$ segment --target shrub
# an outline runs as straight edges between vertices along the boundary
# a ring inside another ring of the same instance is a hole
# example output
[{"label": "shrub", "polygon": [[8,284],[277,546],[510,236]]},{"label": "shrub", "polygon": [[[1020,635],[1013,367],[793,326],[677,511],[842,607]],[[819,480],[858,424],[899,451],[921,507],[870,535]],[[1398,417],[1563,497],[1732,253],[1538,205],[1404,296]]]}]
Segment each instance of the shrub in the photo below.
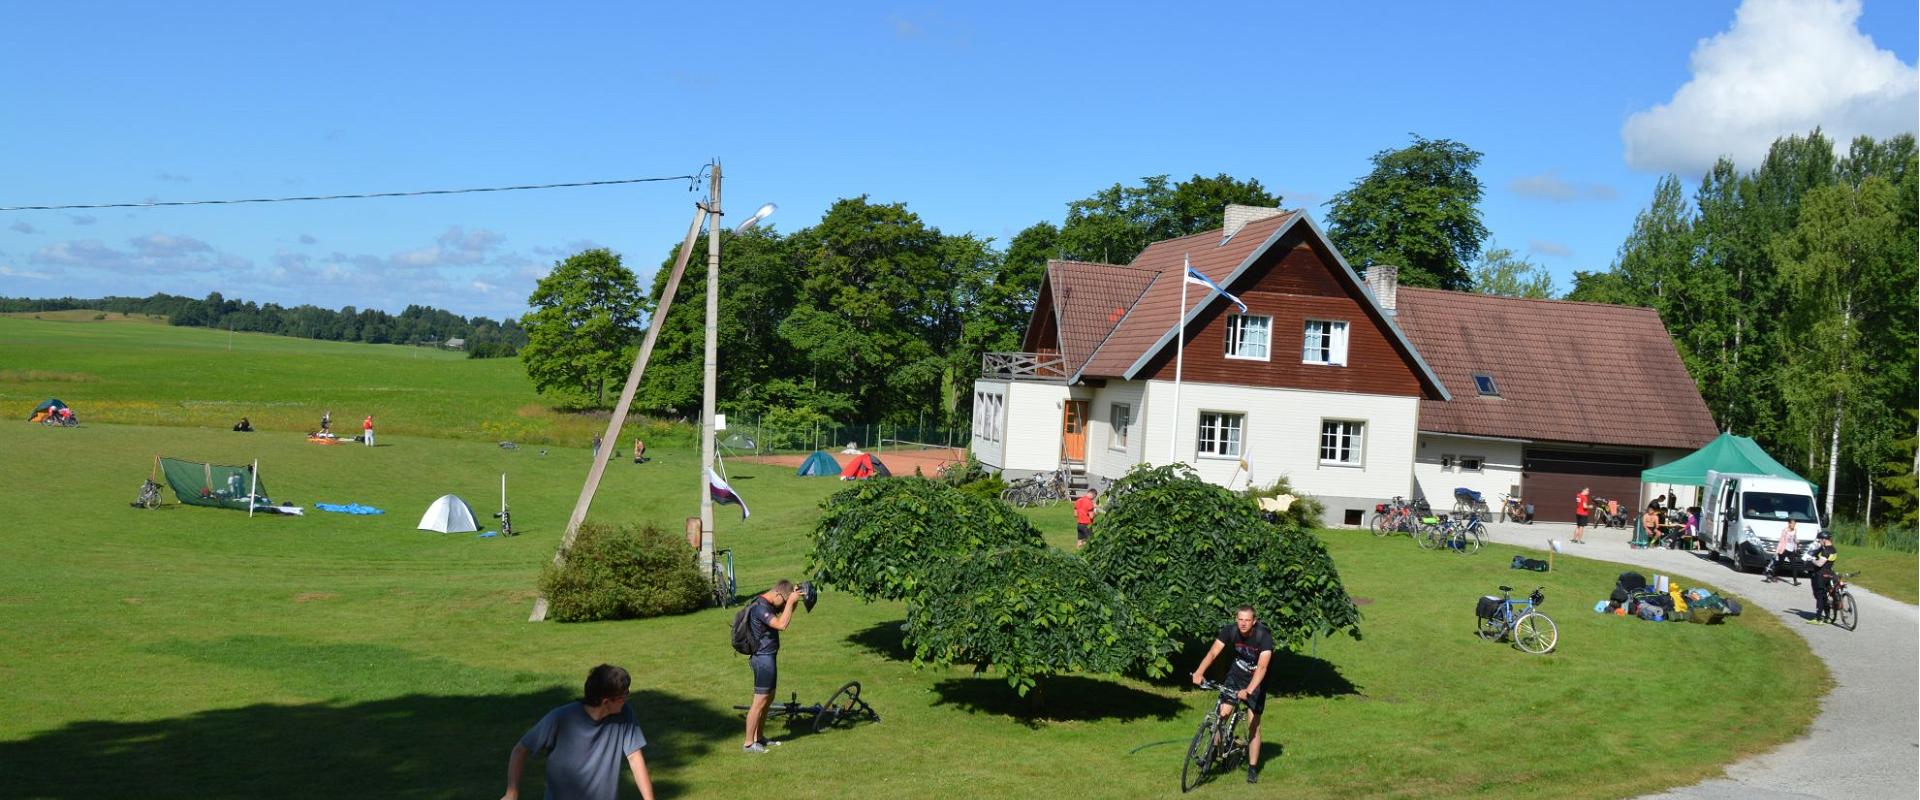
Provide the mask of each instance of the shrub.
[{"label": "shrub", "polygon": [[1000,670],[1018,694],[1025,696],[1041,676],[1065,672],[1117,674],[1138,667],[1155,676],[1168,674],[1173,644],[1151,619],[1136,613],[1119,592],[1100,580],[1081,557],[1047,548],[1009,547],[945,561],[928,573],[926,592],[909,606],[909,641],[916,665],[972,664],[976,671]]},{"label": "shrub", "polygon": [[1280,644],[1301,646],[1317,633],[1345,630],[1358,639],[1359,612],[1345,592],[1333,562],[1321,542],[1290,516],[1268,524],[1250,500],[1201,480],[1184,464],[1154,468],[1138,467],[1115,484],[1107,510],[1096,519],[1093,535],[1084,553],[1094,572],[1134,602],[1137,612],[1160,623],[1182,641],[1197,641],[1215,631],[1240,603],[1255,606]]},{"label": "shrub", "polygon": [[923,581],[923,573],[931,565],[979,551],[1010,547],[1044,547],[1041,535],[1027,519],[996,500],[981,499],[940,482],[917,478],[894,478],[859,482],[829,497],[822,505],[825,510],[813,532],[807,567],[817,583],[848,592],[864,600],[910,600]]},{"label": "shrub", "polygon": [[652,527],[616,526],[584,522],[564,567],[546,566],[540,578],[541,591],[549,600],[552,618],[564,622],[641,618],[687,612],[703,606],[708,589],[697,568],[697,553],[688,547],[684,537]]},{"label": "shrub", "polygon": [[1242,495],[1251,501],[1288,495],[1293,495],[1294,501],[1282,515],[1308,530],[1321,526],[1325,509],[1324,504],[1312,496],[1295,490],[1291,487],[1289,479],[1282,475],[1274,484],[1263,489],[1257,489],[1251,486],[1242,491]]}]

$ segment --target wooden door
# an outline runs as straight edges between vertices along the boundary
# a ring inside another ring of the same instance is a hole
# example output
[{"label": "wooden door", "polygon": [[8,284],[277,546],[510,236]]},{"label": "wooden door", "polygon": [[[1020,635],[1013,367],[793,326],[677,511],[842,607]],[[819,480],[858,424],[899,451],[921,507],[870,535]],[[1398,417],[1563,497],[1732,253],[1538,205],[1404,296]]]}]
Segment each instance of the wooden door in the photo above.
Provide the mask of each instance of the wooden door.
[{"label": "wooden door", "polygon": [[1066,401],[1063,424],[1063,458],[1068,461],[1084,462],[1086,458],[1086,425],[1088,406],[1087,401]]}]

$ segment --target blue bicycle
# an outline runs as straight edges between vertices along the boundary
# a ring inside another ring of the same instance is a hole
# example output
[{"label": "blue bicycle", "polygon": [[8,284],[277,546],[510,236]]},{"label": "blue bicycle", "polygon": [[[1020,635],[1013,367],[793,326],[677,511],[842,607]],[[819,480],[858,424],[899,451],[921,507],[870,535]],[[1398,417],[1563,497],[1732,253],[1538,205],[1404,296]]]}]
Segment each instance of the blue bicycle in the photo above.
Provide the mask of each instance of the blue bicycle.
[{"label": "blue bicycle", "polygon": [[1510,599],[1511,587],[1500,586],[1501,596],[1495,597],[1490,595],[1480,598],[1476,610],[1478,636],[1487,641],[1510,639],[1515,648],[1530,654],[1540,655],[1552,651],[1557,645],[1557,624],[1537,609],[1544,601],[1543,587],[1534,589],[1528,598],[1521,600]]}]

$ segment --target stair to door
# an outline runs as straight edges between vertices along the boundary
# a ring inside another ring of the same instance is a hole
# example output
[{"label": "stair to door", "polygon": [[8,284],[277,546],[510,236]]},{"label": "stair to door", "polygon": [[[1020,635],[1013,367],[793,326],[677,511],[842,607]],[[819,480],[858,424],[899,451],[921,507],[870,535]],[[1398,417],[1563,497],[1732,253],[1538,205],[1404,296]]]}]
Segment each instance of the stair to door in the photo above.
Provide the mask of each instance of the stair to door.
[{"label": "stair to door", "polygon": [[1062,467],[1066,470],[1067,478],[1067,487],[1072,497],[1077,497],[1088,489],[1090,485],[1087,469],[1084,461],[1063,461]]}]

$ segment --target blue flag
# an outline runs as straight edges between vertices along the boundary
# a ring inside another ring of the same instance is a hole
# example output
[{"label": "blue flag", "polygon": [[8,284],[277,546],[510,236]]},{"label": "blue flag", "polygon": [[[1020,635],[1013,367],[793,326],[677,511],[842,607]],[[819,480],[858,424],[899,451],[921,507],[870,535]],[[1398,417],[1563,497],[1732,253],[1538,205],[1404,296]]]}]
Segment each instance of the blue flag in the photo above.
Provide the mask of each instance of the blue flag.
[{"label": "blue flag", "polygon": [[1186,281],[1190,283],[1199,284],[1219,293],[1237,305],[1242,313],[1247,313],[1249,309],[1245,303],[1235,296],[1229,293],[1197,270],[1191,267],[1189,263],[1186,267]]}]

